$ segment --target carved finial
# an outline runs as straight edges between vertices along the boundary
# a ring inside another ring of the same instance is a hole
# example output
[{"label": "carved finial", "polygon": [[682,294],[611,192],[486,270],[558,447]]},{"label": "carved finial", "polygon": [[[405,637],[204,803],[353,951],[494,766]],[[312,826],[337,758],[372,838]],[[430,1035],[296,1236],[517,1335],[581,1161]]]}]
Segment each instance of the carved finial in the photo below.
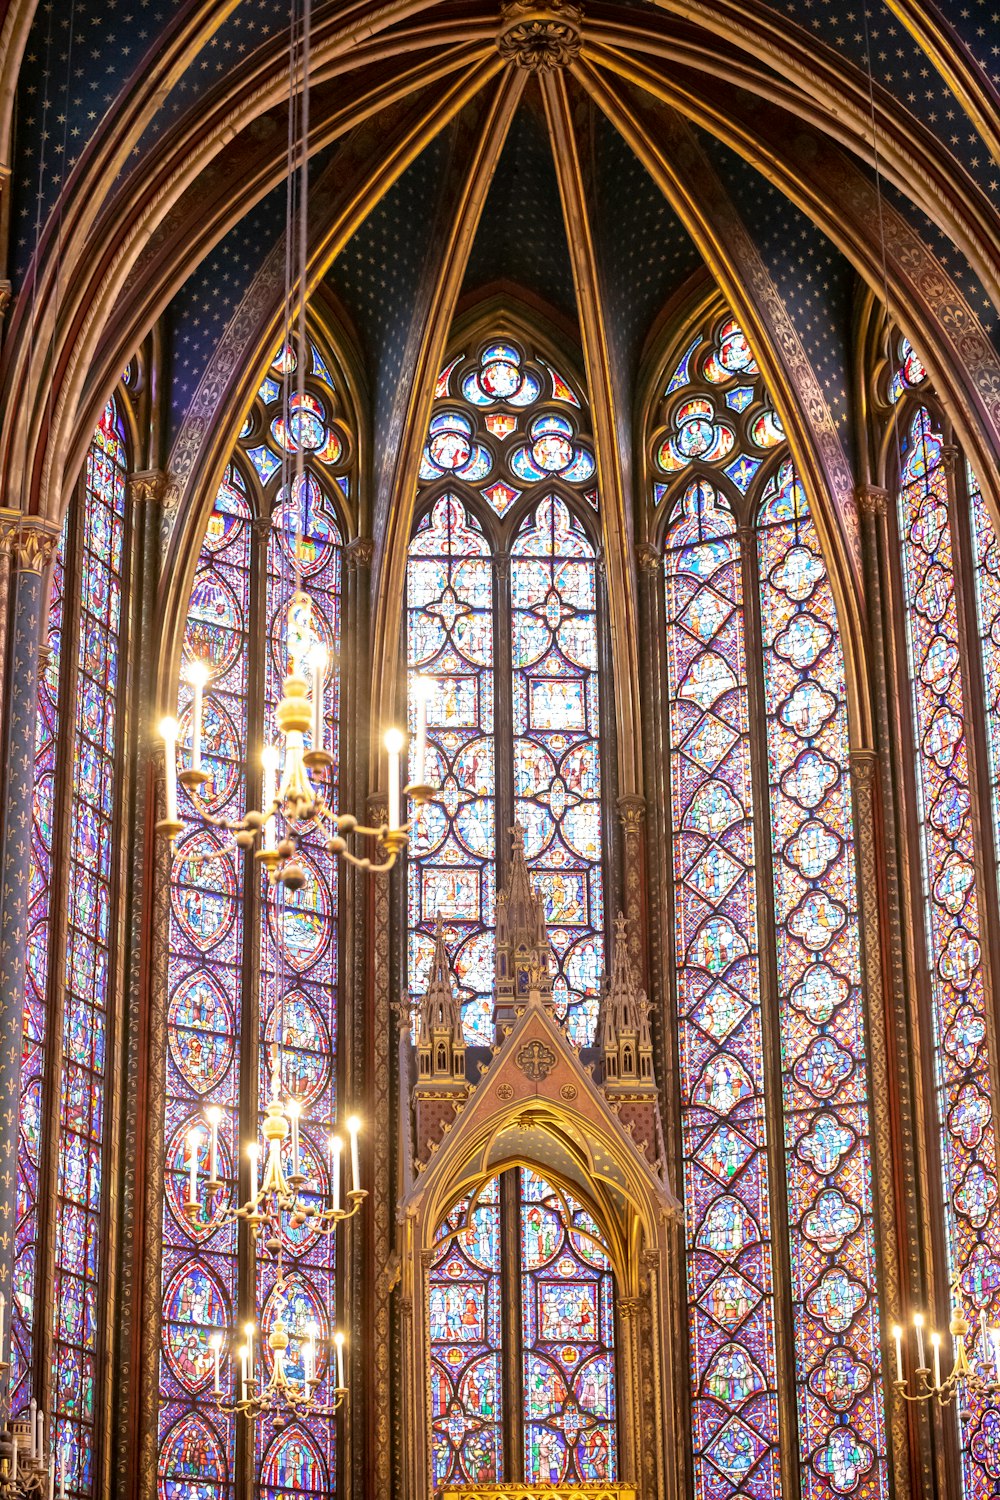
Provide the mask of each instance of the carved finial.
[{"label": "carved finial", "polygon": [[541,0],[505,0],[501,8],[501,28],[497,37],[497,47],[504,60],[534,73],[565,69],[579,56],[581,45],[582,8],[568,0]]}]

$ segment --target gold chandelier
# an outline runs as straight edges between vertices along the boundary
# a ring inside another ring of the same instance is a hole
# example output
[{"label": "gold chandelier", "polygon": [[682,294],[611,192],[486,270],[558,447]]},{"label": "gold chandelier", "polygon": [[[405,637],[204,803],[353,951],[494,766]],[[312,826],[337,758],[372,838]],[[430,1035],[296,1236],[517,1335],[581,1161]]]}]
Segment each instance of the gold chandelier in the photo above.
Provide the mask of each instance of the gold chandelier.
[{"label": "gold chandelier", "polygon": [[[956,1300],[949,1327],[952,1344],[952,1366],[946,1376],[942,1374],[943,1339],[941,1333],[929,1328],[922,1313],[914,1314],[913,1321],[917,1358],[912,1388],[904,1370],[904,1328],[896,1323],[891,1329],[895,1350],[895,1379],[892,1387],[907,1402],[935,1401],[939,1406],[947,1406],[958,1400],[964,1408],[973,1399],[992,1405],[1000,1404],[1000,1327],[988,1327],[985,1311],[981,1310],[975,1334],[958,1297],[956,1285],[952,1290]],[[925,1333],[930,1335],[931,1364],[927,1363]]]}]

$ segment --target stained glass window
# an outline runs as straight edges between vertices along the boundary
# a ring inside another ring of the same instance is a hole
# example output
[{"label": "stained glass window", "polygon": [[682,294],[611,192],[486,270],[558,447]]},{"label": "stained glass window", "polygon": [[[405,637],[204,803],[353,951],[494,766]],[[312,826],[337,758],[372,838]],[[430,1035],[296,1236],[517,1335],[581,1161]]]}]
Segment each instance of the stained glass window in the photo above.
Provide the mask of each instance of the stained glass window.
[{"label": "stained glass window", "polygon": [[[981,909],[983,897],[977,867],[977,823],[967,728],[975,694],[964,669],[961,615],[956,580],[960,552],[941,433],[927,407],[921,405],[905,413],[898,517],[912,709],[928,979],[934,1018],[935,1059],[950,1280],[955,1277],[972,1305],[994,1321],[1000,1308],[1000,1242],[995,1124],[992,1114]],[[996,544],[978,485],[971,479],[973,541],[980,568],[978,599],[987,703],[986,725],[995,776],[995,653],[989,633],[995,624]],[[997,1461],[991,1418],[975,1403],[964,1413],[963,1476],[966,1497],[994,1495]]]},{"label": "stained glass window", "polygon": [[[614,1306],[614,1280],[606,1244],[595,1221],[580,1204],[529,1170],[516,1170],[490,1180],[475,1198],[458,1202],[439,1227],[428,1289],[428,1316],[431,1357],[432,1457],[435,1485],[488,1484],[521,1477],[529,1484],[596,1484],[615,1481],[618,1471]],[[523,1431],[523,1448],[519,1454],[504,1442],[504,1428]],[[518,1312],[516,1322],[503,1316],[504,1307]]]},{"label": "stained glass window", "polygon": [[122,419],[114,397],[105,408],[87,455],[79,559],[80,623],[76,652],[72,729],[71,812],[68,837],[68,902],[59,1094],[59,1146],[55,1209],[54,1370],[56,1441],[65,1465],[67,1490],[88,1495],[94,1487],[94,1432],[100,1319],[99,1294],[103,1263],[102,1224],[105,1198],[106,1096],[110,1016],[113,894],[119,711],[127,460]]},{"label": "stained glass window", "polygon": [[[257,1120],[248,1107],[250,1058],[260,1057],[253,1092],[266,1093],[273,1068],[303,1110],[302,1147],[310,1177],[327,1189],[328,1134],[337,1121],[336,1064],[339,967],[337,871],[311,834],[301,837],[298,856],[308,880],[294,895],[274,888],[230,853],[218,859],[216,836],[197,831],[180,840],[172,877],[163,1227],[159,1490],[162,1500],[185,1494],[195,1475],[203,1500],[223,1500],[235,1493],[237,1430],[214,1400],[210,1338],[219,1329],[228,1343],[251,1315],[238,1233],[204,1208],[193,1222],[184,1214],[186,1146],[189,1131],[198,1130],[202,1168],[207,1168],[206,1104],[221,1107],[219,1202],[232,1201],[237,1189],[239,1143],[252,1137]],[[319,644],[326,650],[325,726],[334,757],[330,795],[335,804],[339,761],[340,680],[339,666],[342,529],[338,507],[350,488],[352,447],[340,417],[332,361],[313,344],[304,399],[284,396],[297,359],[290,347],[280,350],[252,406],[209,518],[191,595],[183,657],[208,662],[211,674],[204,701],[204,762],[212,777],[206,797],[213,814],[238,816],[260,793],[261,766],[247,763],[247,719],[260,703],[265,741],[274,743],[274,713],[289,661],[301,668]],[[264,1335],[280,1314],[290,1336],[285,1369],[301,1378],[303,1334],[311,1322],[320,1325],[319,1403],[330,1393],[332,1329],[325,1322],[337,1305],[333,1240],[308,1222],[287,1231],[284,1286],[277,1285],[272,1258],[258,1254],[254,1273]],[[256,1493],[267,1500],[307,1493],[331,1497],[336,1485],[335,1420],[312,1413],[280,1428],[268,1417],[256,1424],[254,1466]],[[246,928],[243,897],[248,879],[260,880],[258,919]],[[303,481],[292,484],[288,460],[300,443],[307,457]],[[189,733],[189,691],[182,678],[179,705],[182,741]],[[259,1015],[256,1052],[246,1030]],[[295,591],[296,567],[312,603]]]},{"label": "stained glass window", "polygon": [[20,1412],[30,1399],[34,1320],[33,1301],[36,1287],[39,1216],[39,1174],[44,1126],[43,1091],[50,969],[53,856],[58,773],[59,687],[62,659],[65,559],[70,520],[68,516],[52,568],[48,622],[48,651],[39,684],[34,773],[34,798],[28,895],[28,929],[24,1024],[22,1043],[15,1264],[10,1352],[10,1410]]},{"label": "stained glass window", "polygon": [[410,725],[416,721],[413,680],[419,673],[433,680],[427,721],[431,746],[428,776],[442,792],[425,810],[409,874],[409,988],[415,996],[424,990],[439,915],[462,998],[466,1039],[483,1045],[493,1039],[491,1004],[498,852],[508,849],[507,829],[514,818],[524,824],[529,867],[544,898],[557,967],[553,985],[558,1010],[574,1040],[585,1045],[593,1040],[604,951],[604,878],[602,860],[600,640],[602,629],[594,523],[596,466],[583,398],[555,368],[509,340],[494,339],[470,356],[453,357],[440,374],[420,475],[419,519],[410,547],[407,581],[407,656],[411,682]]},{"label": "stained glass window", "polygon": [[[884,1402],[880,1366],[868,1096],[844,666],[830,582],[802,489],[785,451],[784,434],[743,333],[731,317],[708,327],[687,347],[666,383],[661,429],[650,442],[655,467],[672,479],[654,486],[665,548],[674,950],[697,1500],[783,1493],[778,1393],[782,1376],[775,1336],[779,1299],[792,1303],[798,1487],[811,1498],[887,1494]],[[773,1224],[787,1226],[788,1285],[780,1283]],[[763,732],[752,732],[758,702],[764,712]],[[768,1110],[777,1084],[781,1109]],[[774,919],[761,924],[772,899]]]}]

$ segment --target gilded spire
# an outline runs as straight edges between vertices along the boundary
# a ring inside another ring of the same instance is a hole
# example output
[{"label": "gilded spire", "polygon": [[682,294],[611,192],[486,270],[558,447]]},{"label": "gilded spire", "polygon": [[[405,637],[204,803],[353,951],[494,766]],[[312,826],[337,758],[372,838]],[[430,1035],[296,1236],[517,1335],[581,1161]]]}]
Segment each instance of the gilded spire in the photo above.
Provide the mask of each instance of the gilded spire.
[{"label": "gilded spire", "polygon": [[526,860],[524,828],[517,824],[510,832],[512,836],[512,862],[506,887],[499,893],[497,901],[496,968],[494,1019],[498,1028],[514,1020],[517,1006],[527,1003],[534,993],[547,1007],[552,1005],[552,983],[549,942],[546,929],[543,897],[534,890]]},{"label": "gilded spire", "polygon": [[601,1018],[601,1033],[604,1058],[605,1085],[636,1090],[654,1089],[652,1058],[652,1038],[649,1023],[649,1003],[629,953],[626,918],[619,911],[615,924],[614,958],[611,975],[605,979]]}]

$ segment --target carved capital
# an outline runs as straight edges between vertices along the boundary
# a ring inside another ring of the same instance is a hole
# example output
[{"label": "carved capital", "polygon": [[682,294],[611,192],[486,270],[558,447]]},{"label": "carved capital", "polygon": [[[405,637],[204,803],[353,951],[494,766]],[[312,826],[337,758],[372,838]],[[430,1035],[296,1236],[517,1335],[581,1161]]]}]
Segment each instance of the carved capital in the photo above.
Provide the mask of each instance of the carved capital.
[{"label": "carved capital", "polygon": [[12,296],[12,285],[9,279],[0,279],[0,320],[4,317],[9,307]]},{"label": "carved capital", "polygon": [[855,499],[858,510],[862,515],[875,517],[885,515],[887,510],[889,499],[888,491],[881,487],[869,484],[861,484],[855,488]]},{"label": "carved capital", "polygon": [[581,35],[582,9],[570,0],[549,0],[548,4],[530,0],[506,0],[501,9],[501,27],[496,40],[497,48],[505,61],[534,73],[566,69],[578,56],[581,49]]},{"label": "carved capital", "polygon": [[158,469],[137,471],[128,477],[128,492],[130,501],[135,505],[158,502],[162,499],[166,488],[166,477],[163,471]]},{"label": "carved capital", "polygon": [[617,798],[617,808],[622,825],[626,835],[636,835],[640,832],[645,817],[646,805],[645,797],[639,795],[628,795]]},{"label": "carved capital", "polygon": [[849,756],[851,771],[857,785],[869,792],[874,781],[878,763],[878,753],[874,750],[866,748],[851,751]]},{"label": "carved capital", "polygon": [[956,466],[962,451],[957,444],[942,444],[940,452],[942,463],[949,477],[954,477]]},{"label": "carved capital", "polygon": [[640,573],[653,574],[657,573],[662,565],[662,557],[659,551],[649,543],[642,543],[636,549],[635,554],[636,564]]},{"label": "carved capital", "polygon": [[358,537],[351,541],[344,549],[344,558],[347,568],[352,571],[370,569],[374,554],[375,546],[374,540],[369,537]]},{"label": "carved capital", "polygon": [[44,571],[54,552],[58,542],[59,529],[55,523],[39,516],[25,516],[14,510],[0,509],[0,550],[10,553],[15,566],[19,571],[40,574]]}]

